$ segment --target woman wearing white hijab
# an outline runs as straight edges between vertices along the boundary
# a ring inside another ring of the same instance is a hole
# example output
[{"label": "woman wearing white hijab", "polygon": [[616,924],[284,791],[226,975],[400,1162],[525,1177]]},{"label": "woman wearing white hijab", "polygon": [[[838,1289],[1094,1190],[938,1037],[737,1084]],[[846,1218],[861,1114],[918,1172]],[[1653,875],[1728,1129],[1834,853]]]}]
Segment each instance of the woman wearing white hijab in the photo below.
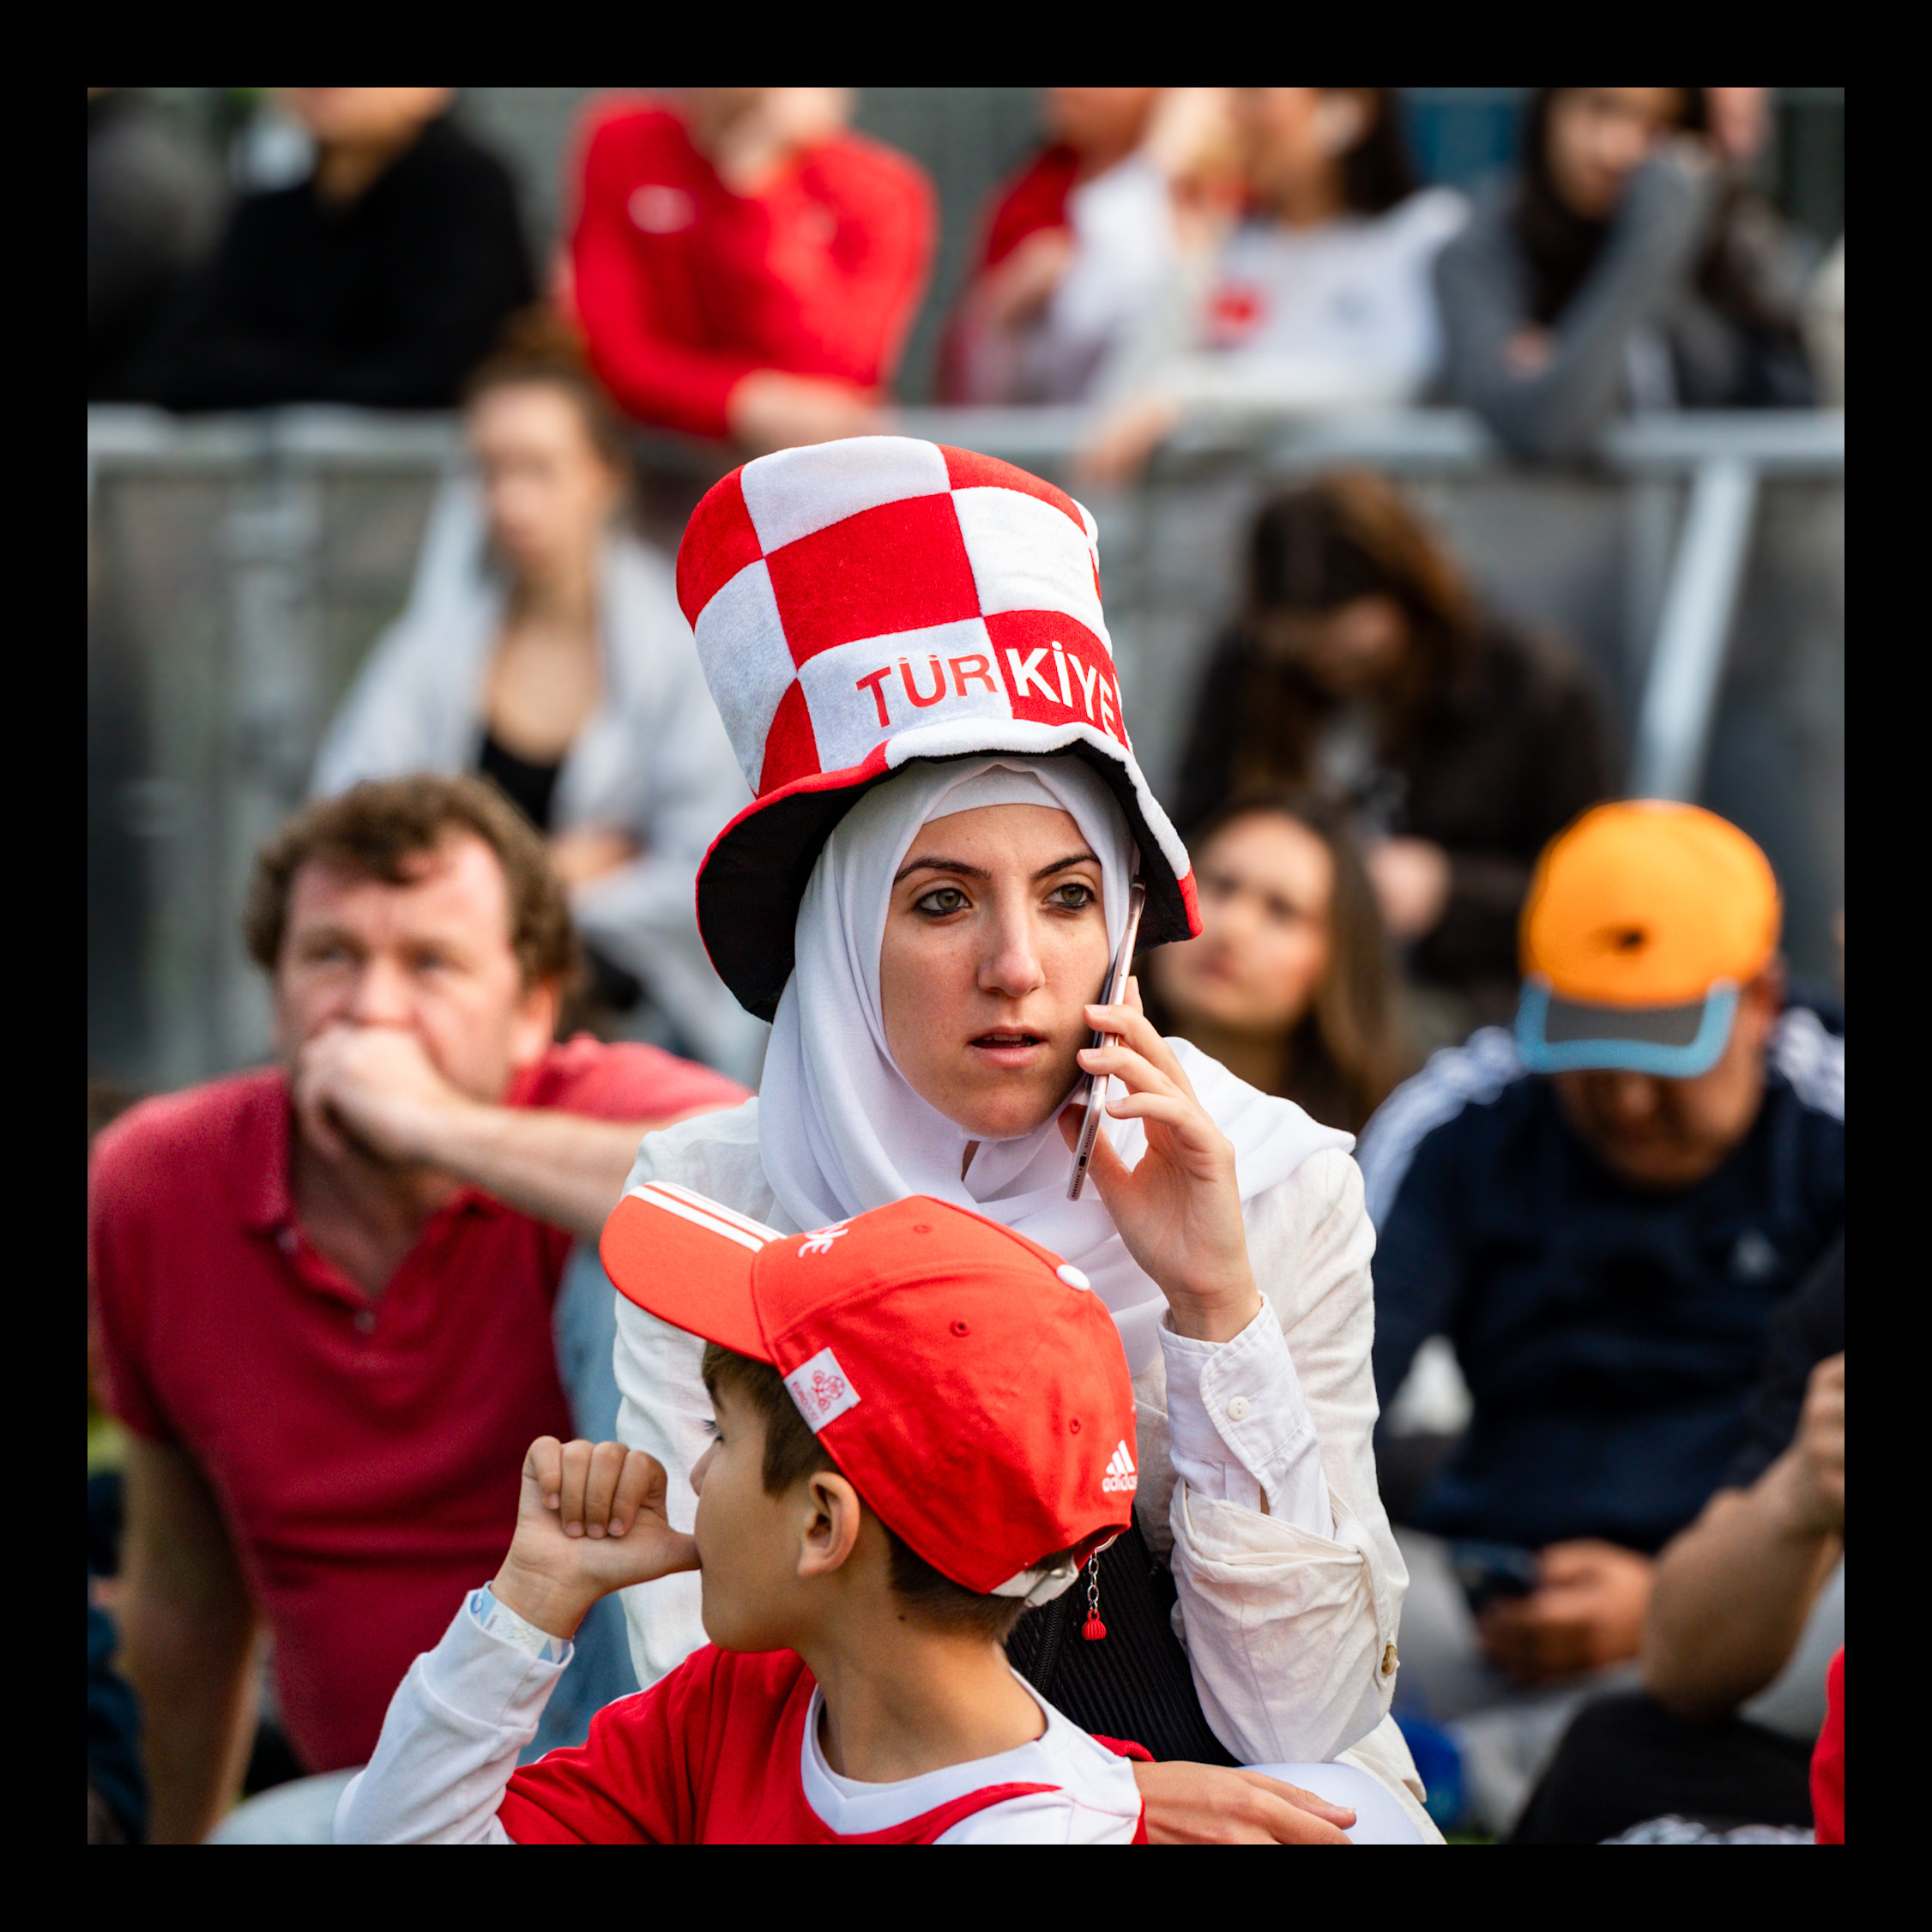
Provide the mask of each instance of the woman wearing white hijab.
[{"label": "woman wearing white hijab", "polygon": [[[866,438],[764,457],[724,480],[695,514],[679,555],[679,586],[712,691],[758,798],[715,845],[699,879],[699,924],[721,977],[774,1029],[758,1099],[646,1138],[629,1182],[681,1185],[786,1233],[822,1229],[910,1193],[951,1200],[1018,1229],[1078,1267],[1114,1314],[1138,1395],[1138,1528],[1086,1577],[1090,1642],[1029,1644],[1023,1622],[1012,1651],[1074,1721],[1124,1736],[1160,1730],[1156,1756],[1257,1764],[1344,1759],[1372,1775],[1425,1827],[1413,1766],[1391,1720],[1397,1615],[1406,1578],[1377,1494],[1372,1451],[1370,1232],[1348,1137],[1246,1085],[1183,1041],[1161,1040],[1138,1008],[1092,1005],[1125,931],[1130,879],[1147,888],[1144,944],[1196,930],[1186,854],[1144,786],[1120,723],[1090,516],[1060,492],[1004,463],[903,438]],[[619,1434],[666,1465],[673,1524],[688,1525],[709,1410],[697,1370],[703,1344],[619,1300]],[[1258,1782],[1192,1762],[1141,1767],[1152,1833],[1333,1838],[1319,1800],[1297,1811]],[[640,1680],[652,1682],[703,1641],[695,1577],[626,1597]],[[1085,1195],[1070,1202],[1071,1090],[1081,1072],[1119,1078]],[[1179,1693],[1148,1648],[1168,1643],[1163,1564],[1178,1591]]]}]

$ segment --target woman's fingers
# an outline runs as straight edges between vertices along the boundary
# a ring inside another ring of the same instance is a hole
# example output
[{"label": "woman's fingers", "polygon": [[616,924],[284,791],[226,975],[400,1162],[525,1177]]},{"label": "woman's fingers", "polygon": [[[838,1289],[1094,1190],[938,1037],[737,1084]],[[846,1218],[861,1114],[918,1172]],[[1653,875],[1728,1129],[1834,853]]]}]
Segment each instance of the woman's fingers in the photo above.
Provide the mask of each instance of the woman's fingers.
[{"label": "woman's fingers", "polygon": [[1289,1801],[1258,1794],[1259,1824],[1268,1838],[1277,1844],[1349,1844],[1342,1828],[1316,1814]]},{"label": "woman's fingers", "polygon": [[[1177,1055],[1142,1011],[1137,997],[1132,1002],[1115,1005],[1089,1004],[1085,1009],[1086,1018],[1095,1029],[1115,1036],[1143,1056],[1165,1077],[1192,1097],[1192,1089]],[[1138,992],[1130,981],[1130,992]]]},{"label": "woman's fingers", "polygon": [[1353,1808],[1331,1802],[1307,1790],[1287,1782],[1244,1769],[1239,1773],[1244,1780],[1301,1809],[1310,1813],[1338,1826],[1353,1826],[1357,1818]]},{"label": "woman's fingers", "polygon": [[1197,1106],[1171,1096],[1150,1093],[1130,1093],[1107,1102],[1106,1112],[1114,1119],[1139,1119],[1168,1126],[1186,1138],[1197,1138],[1204,1151],[1211,1144],[1198,1132],[1203,1123]]},{"label": "woman's fingers", "polygon": [[1123,1079],[1132,1091],[1182,1092],[1176,1084],[1131,1045],[1117,1041],[1108,1041],[1097,1047],[1079,1049],[1078,1060],[1082,1070],[1098,1078],[1112,1076]]}]

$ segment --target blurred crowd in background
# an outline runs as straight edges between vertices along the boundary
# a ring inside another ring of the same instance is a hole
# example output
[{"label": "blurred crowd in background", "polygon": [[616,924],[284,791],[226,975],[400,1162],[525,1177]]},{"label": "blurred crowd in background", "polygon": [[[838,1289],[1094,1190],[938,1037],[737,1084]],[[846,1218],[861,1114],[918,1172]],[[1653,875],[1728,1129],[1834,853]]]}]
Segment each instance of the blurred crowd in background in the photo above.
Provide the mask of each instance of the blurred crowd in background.
[{"label": "blurred crowd in background", "polygon": [[[459,414],[466,459],[438,490],[413,580],[328,725],[277,890],[299,924],[302,866],[317,851],[389,852],[465,827],[518,893],[536,872],[569,938],[547,1031],[655,1057],[551,1068],[544,1104],[637,1126],[733,1100],[757,1078],[764,1034],[713,975],[694,927],[693,876],[713,836],[751,797],[700,674],[667,551],[633,512],[665,450],[709,475],[769,450],[893,430],[903,363],[940,256],[959,263],[918,383],[943,404],[1080,411],[1066,481],[1078,492],[1131,490],[1175,438],[1214,424],[1443,402],[1472,410],[1516,462],[1575,463],[1623,416],[1844,407],[1844,238],[1795,227],[1776,205],[1777,89],[1530,89],[1513,163],[1468,190],[1424,178],[1399,89],[1041,89],[1037,146],[956,237],[918,163],[854,127],[851,90],[720,88],[593,98],[557,163],[559,232],[540,256],[515,171],[450,89],[202,90],[219,114],[136,89],[89,90],[88,399],[190,415],[309,404]],[[1843,981],[1752,959],[1723,1060],[1694,1076],[1537,1070],[1515,1054],[1524,901],[1554,840],[1622,788],[1621,730],[1598,667],[1491,602],[1413,493],[1355,464],[1272,489],[1247,529],[1243,574],[1204,619],[1168,806],[1193,855],[1204,934],[1140,964],[1149,1010],[1245,1079],[1358,1135],[1375,1223],[1384,1490],[1413,1575],[1397,1709],[1446,1826],[1534,1842],[1607,1838],[1671,1815],[1687,1833],[1812,1829],[1808,1764],[1843,1619]],[[572,1286],[588,1259],[557,1233],[502,1235],[501,1265],[528,1277],[529,1331],[488,1343],[510,1392],[503,1424],[424,1468],[420,1549],[375,1495],[318,1504],[283,1449],[199,1428],[179,1337],[154,1314],[172,1244],[202,1241],[148,1201],[138,1134],[158,1102],[101,1080],[92,1086],[98,1354],[90,1349],[90,1835],[202,1837],[236,1795],[362,1761],[379,1718],[318,1715],[330,1645],[354,1645],[359,1588],[394,1606],[402,1662],[440,1627],[382,1568],[481,1561],[474,1496],[497,1494],[534,1426],[608,1405],[607,1368],[571,1369]],[[250,930],[281,1015],[295,997],[281,927]],[[124,1501],[128,1439],[165,1445],[172,1459]],[[112,1611],[134,1620],[122,1658],[147,1718],[110,1668]],[[347,795],[376,800],[360,821],[321,818]],[[297,1245],[286,1199],[260,1221]],[[504,1030],[510,1005],[450,1023]],[[183,1543],[215,1554],[184,1581]]]},{"label": "blurred crowd in background", "polygon": [[1466,193],[1425,182],[1413,157],[1402,89],[1047,89],[1039,149],[979,210],[969,235],[940,236],[934,186],[910,158],[853,130],[850,89],[690,89],[674,99],[593,98],[556,166],[560,229],[548,261],[534,259],[513,172],[446,90],[172,90],[218,97],[196,114],[132,90],[94,90],[89,100],[89,395],[193,411],[329,401],[409,410],[450,407],[510,316],[540,295],[579,333],[588,361],[619,408],[638,423],[770,448],[878,427],[940,253],[962,259],[932,367],[913,379],[942,402],[1098,404],[1089,474],[1128,474],[1184,415],[1262,408],[1330,409],[1440,397],[1476,407],[1514,450],[1571,455],[1622,409],[1795,406],[1842,400],[1843,238],[1788,226],[1772,205],[1777,89],[1534,89],[1518,106],[1519,160]]}]

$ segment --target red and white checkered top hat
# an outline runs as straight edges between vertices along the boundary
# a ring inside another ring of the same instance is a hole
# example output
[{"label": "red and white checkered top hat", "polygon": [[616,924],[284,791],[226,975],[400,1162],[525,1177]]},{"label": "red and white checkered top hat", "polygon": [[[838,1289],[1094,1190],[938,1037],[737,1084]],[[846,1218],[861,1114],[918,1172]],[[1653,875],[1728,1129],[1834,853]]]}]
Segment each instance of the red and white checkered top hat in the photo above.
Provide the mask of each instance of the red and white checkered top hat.
[{"label": "red and white checkered top hat", "polygon": [[600,1258],[620,1295],[675,1326],[776,1368],[805,1422],[870,1506],[927,1562],[971,1591],[1046,1600],[1071,1582],[1078,1561],[1042,1571],[1040,1558],[1071,1550],[1079,1561],[1130,1524],[1138,1479],[1134,1393],[1115,1322],[1083,1272],[1024,1235],[963,1208],[917,1195],[806,1234],[788,1235],[683,1187],[651,1181],[630,1189],[605,1224]]},{"label": "red and white checkered top hat", "polygon": [[1148,788],[1131,748],[1100,595],[1096,523],[1082,505],[1054,486],[997,459],[916,439],[874,436],[782,451],[751,462],[715,485],[693,513],[679,549],[676,582],[709,685],[756,799],[716,839],[698,875],[697,921],[714,965],[745,1007],[770,1018],[791,971],[795,912],[825,836],[861,793],[911,761],[999,753],[1080,755],[1097,770],[1118,797],[1137,843],[1147,894],[1143,943],[1185,939],[1200,930],[1186,850]]}]

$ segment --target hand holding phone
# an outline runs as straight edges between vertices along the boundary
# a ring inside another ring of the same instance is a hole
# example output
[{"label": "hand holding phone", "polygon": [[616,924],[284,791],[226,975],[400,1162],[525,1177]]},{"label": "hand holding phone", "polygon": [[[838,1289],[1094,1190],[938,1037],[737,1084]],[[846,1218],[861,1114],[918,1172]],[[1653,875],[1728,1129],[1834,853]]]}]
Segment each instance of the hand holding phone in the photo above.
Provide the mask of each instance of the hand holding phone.
[{"label": "hand holding phone", "polygon": [[[1102,1120],[1109,1078],[1086,1077],[1085,1111],[1074,1153],[1074,1162],[1066,1196],[1070,1201],[1080,1199]],[[1145,887],[1136,878],[1129,886],[1127,914],[1120,945],[1114,960],[1101,998],[1103,1004],[1116,1005],[1124,998],[1145,899]],[[1088,1043],[1090,1048],[1099,1047],[1108,1035],[1094,1029]]]}]

